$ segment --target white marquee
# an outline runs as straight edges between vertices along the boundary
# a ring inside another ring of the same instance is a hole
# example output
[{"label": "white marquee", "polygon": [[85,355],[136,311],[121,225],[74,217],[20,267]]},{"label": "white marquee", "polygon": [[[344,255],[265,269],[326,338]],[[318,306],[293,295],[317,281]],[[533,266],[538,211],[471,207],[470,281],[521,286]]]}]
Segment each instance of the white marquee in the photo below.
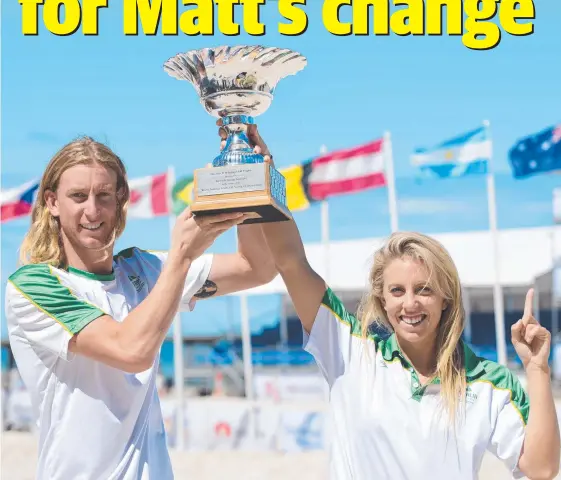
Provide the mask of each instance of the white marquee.
[{"label": "white marquee", "polygon": [[[548,227],[501,230],[498,234],[500,282],[505,287],[527,287],[534,283],[535,278],[551,270],[554,262],[554,258],[561,258],[561,225]],[[332,288],[338,291],[355,291],[364,289],[367,283],[368,272],[373,254],[383,243],[384,238],[369,238],[356,240],[331,242],[327,251],[322,244],[305,244],[307,255],[313,268],[324,277],[328,276],[328,282]],[[474,231],[472,232],[450,233],[431,235],[446,247],[452,256],[458,269],[462,283],[466,287],[491,287],[494,283],[494,271],[492,237],[490,231]],[[280,293],[286,293],[286,288],[281,278],[278,276],[267,285],[237,293],[252,295]],[[329,258],[328,265],[329,269],[326,275],[324,259]]]}]

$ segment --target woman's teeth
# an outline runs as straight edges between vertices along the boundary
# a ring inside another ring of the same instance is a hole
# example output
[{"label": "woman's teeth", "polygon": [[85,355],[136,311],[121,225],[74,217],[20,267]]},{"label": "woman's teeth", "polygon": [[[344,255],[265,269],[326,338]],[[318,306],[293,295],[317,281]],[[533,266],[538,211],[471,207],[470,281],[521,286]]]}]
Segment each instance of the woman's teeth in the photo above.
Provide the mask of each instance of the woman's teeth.
[{"label": "woman's teeth", "polygon": [[423,315],[409,316],[402,316],[400,317],[403,322],[409,325],[416,325],[420,323],[425,319],[426,315],[422,314]]},{"label": "woman's teeth", "polygon": [[88,230],[96,230],[101,227],[102,221],[101,223],[93,224],[86,224],[80,225],[84,228]]}]

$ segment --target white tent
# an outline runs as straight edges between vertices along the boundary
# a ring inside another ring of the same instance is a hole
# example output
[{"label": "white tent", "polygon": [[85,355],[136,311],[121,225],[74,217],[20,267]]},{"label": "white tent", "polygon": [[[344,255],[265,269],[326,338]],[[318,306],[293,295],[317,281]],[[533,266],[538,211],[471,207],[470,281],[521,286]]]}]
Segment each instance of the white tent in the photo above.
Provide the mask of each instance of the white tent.
[{"label": "white tent", "polygon": [[[561,225],[548,227],[502,230],[498,232],[499,270],[499,277],[502,288],[517,291],[516,298],[511,298],[512,307],[516,302],[523,306],[524,289],[534,285],[537,278],[552,269],[556,258],[561,256]],[[386,238],[370,238],[366,239],[331,242],[327,244],[305,244],[308,259],[312,267],[322,276],[329,272],[329,286],[344,298],[346,293],[356,298],[356,293],[366,290],[369,269],[374,253],[383,243]],[[472,232],[447,233],[431,235],[441,242],[451,255],[457,267],[466,296],[466,309],[470,310],[477,291],[493,288],[495,280],[493,253],[493,239],[490,231],[476,231]],[[266,285],[237,293],[241,298],[242,333],[246,390],[247,397],[253,400],[253,384],[251,360],[251,346],[247,297],[251,295],[276,294],[286,294],[286,288],[279,274],[273,281]],[[281,325],[281,335],[286,341],[286,314]],[[468,313],[467,335],[471,338],[471,327]],[[329,259],[329,264],[325,266],[325,259]]]},{"label": "white tent", "polygon": [[[556,226],[522,229],[499,230],[499,249],[500,281],[503,287],[528,287],[533,285],[535,278],[552,269],[555,257],[561,257],[561,225]],[[456,264],[464,287],[492,287],[494,282],[492,238],[489,231],[476,231],[472,232],[448,233],[431,235],[445,246]],[[341,292],[362,290],[366,287],[369,269],[374,252],[383,244],[385,238],[369,238],[357,240],[335,241],[329,244],[329,284],[333,289]],[[325,272],[324,260],[326,257],[323,244],[306,244],[306,252],[311,265],[320,275]],[[240,295],[253,295],[279,293],[286,293],[286,288],[281,278],[278,276],[267,285],[237,293]]]}]

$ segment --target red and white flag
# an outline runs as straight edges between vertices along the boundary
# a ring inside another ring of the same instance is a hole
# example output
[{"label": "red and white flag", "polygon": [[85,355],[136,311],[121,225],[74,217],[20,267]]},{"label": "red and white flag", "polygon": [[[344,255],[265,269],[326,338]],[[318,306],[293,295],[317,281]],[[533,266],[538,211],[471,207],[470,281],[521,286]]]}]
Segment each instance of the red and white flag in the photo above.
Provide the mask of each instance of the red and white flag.
[{"label": "red and white flag", "polygon": [[127,218],[150,218],[162,215],[168,215],[171,210],[171,205],[169,179],[168,173],[138,178],[129,180],[130,196],[130,201],[127,216]]},{"label": "red and white flag", "polygon": [[322,200],[332,195],[353,193],[370,188],[386,186],[386,178],[384,170],[384,139],[379,139],[363,145],[331,152],[316,158],[311,162],[311,170],[307,180],[310,197],[316,200]]},{"label": "red and white flag", "polygon": [[[169,180],[168,173],[143,177],[129,180],[130,200],[127,218],[150,218],[162,215],[168,215],[171,210],[171,204]],[[39,185],[36,179],[14,188],[0,191],[1,223],[29,215],[31,211]]]},{"label": "red and white flag", "polygon": [[4,222],[22,217],[28,216],[31,212],[39,186],[38,180],[32,180],[20,186],[1,191],[0,194],[1,216],[1,222]]}]

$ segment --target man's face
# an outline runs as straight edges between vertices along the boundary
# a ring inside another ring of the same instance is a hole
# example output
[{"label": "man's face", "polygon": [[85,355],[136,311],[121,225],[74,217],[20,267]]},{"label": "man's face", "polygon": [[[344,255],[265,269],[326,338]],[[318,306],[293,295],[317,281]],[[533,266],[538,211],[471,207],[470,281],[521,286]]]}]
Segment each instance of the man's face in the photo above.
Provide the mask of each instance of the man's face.
[{"label": "man's face", "polygon": [[114,230],[117,217],[117,176],[115,172],[98,164],[76,165],[64,171],[60,179],[58,188],[56,193],[46,191],[46,199],[47,205],[52,215],[59,218],[62,234],[69,244],[64,248],[72,248],[77,251],[82,250],[101,250],[109,245]]}]

